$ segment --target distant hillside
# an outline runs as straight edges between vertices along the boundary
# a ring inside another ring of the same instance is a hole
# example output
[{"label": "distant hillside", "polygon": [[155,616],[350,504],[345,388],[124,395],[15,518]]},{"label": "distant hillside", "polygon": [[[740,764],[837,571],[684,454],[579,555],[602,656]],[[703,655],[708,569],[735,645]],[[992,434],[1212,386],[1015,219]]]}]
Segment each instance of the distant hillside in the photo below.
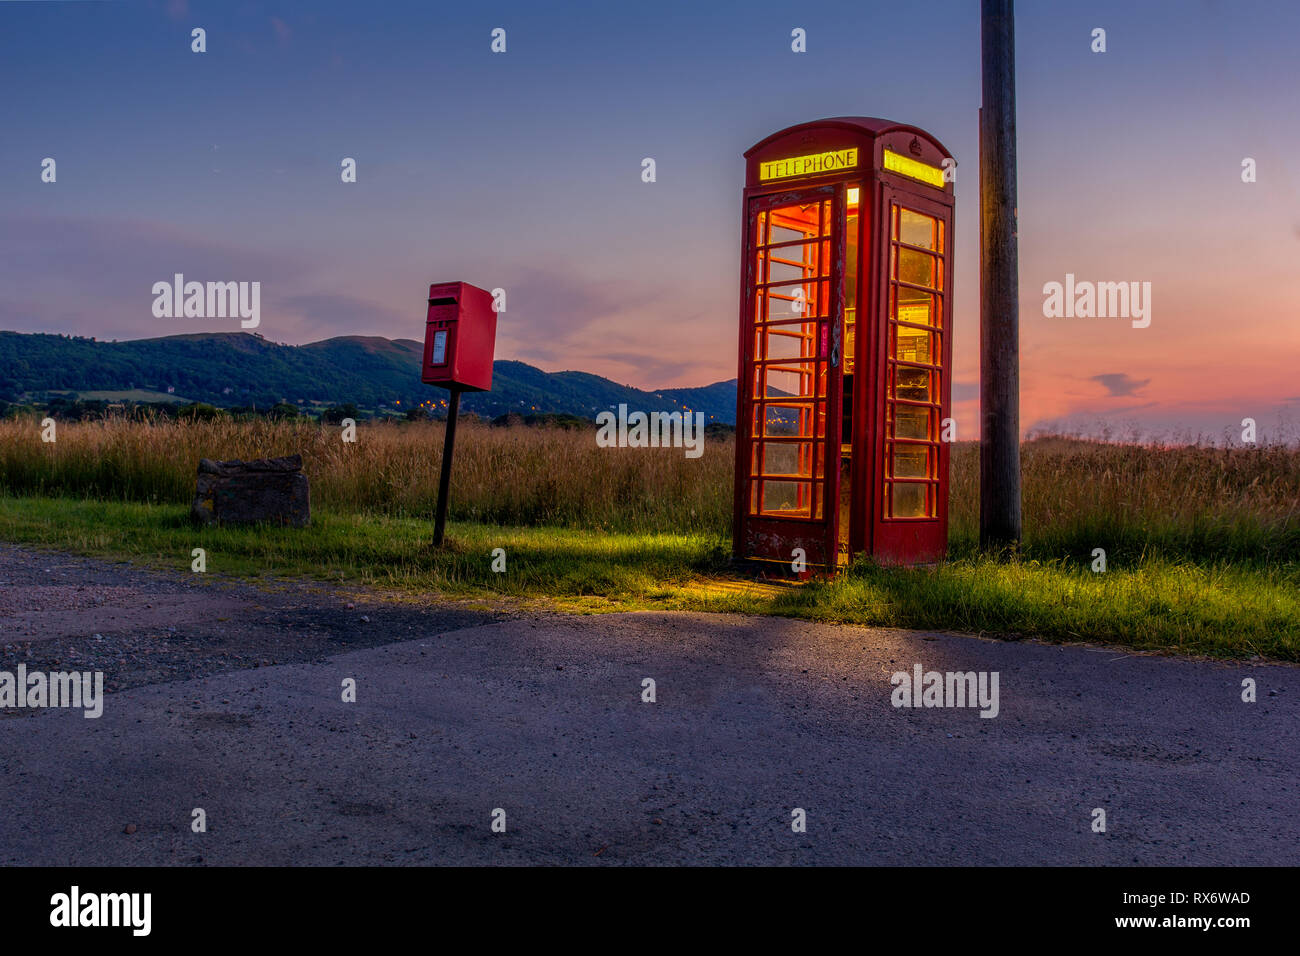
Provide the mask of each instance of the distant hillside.
[{"label": "distant hillside", "polygon": [[[0,400],[55,391],[94,392],[167,392],[224,407],[251,405],[266,407],[280,401],[337,404],[351,402],[362,408],[405,408],[447,394],[444,390],[424,385],[419,379],[422,345],[414,340],[354,336],[338,337],[301,346],[278,345],[249,332],[194,334],[116,342],[61,335],[0,332]],[[465,393],[461,408],[491,418],[508,412],[569,414],[587,418],[620,403],[645,411],[686,408],[704,412],[706,421],[734,423],[736,392],[735,380],[701,387],[644,392],[583,371],[548,373],[519,361],[496,361],[491,393]]]}]

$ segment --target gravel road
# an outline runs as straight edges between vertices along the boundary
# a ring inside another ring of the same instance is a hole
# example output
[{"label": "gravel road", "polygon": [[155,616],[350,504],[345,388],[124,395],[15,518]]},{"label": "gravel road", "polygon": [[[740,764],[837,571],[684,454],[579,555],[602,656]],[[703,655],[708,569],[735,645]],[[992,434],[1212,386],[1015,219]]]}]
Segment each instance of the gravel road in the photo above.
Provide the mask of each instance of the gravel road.
[{"label": "gravel road", "polygon": [[[366,601],[299,583],[272,590],[0,545],[0,671],[102,669],[108,692],[98,720],[74,710],[0,710],[0,863],[88,865],[387,864],[1300,864],[1300,668],[1181,660],[1100,647],[1064,646],[727,615],[658,613],[564,616]],[[999,674],[997,717],[970,707],[894,707],[891,674],[924,670]],[[1258,702],[1241,701],[1243,678],[1258,682]],[[1106,832],[1093,832],[1097,810],[1105,810]],[[643,701],[646,677],[654,680],[654,703]],[[345,682],[355,681],[355,702],[343,701]],[[201,808],[207,831],[191,826]]]}]

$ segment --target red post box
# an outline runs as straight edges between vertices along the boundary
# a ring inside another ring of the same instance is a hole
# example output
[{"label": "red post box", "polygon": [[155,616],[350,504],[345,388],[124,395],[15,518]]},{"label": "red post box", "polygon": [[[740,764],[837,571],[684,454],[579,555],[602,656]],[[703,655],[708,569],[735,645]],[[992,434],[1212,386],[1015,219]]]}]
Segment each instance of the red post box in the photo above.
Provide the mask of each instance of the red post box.
[{"label": "red post box", "polygon": [[463,282],[430,284],[421,381],[449,389],[448,411],[435,516],[433,545],[440,547],[443,542],[460,395],[462,391],[489,391],[491,386],[495,343],[496,319],[492,293]]},{"label": "red post box", "polygon": [[429,292],[422,374],[422,382],[454,390],[487,391],[491,389],[497,317],[490,292],[463,282],[431,283]]},{"label": "red post box", "polygon": [[808,566],[832,571],[860,553],[883,563],[923,563],[943,558],[947,549],[951,389],[953,184],[946,174],[952,155],[933,137],[914,126],[868,117],[844,117],[801,124],[775,133],[748,150],[743,215],[734,536],[736,558],[792,565],[801,556]]}]

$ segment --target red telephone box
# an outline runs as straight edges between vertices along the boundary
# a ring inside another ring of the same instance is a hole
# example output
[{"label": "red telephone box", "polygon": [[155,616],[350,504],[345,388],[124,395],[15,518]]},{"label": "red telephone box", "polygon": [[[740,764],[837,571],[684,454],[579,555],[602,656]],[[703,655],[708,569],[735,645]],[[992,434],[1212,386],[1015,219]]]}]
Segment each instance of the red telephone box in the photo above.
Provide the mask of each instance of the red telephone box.
[{"label": "red telephone box", "polygon": [[490,292],[464,282],[431,283],[429,292],[422,374],[422,382],[457,390],[488,391],[491,387],[497,317]]},{"label": "red telephone box", "polygon": [[875,118],[842,117],[801,124],[775,133],[748,150],[743,219],[734,534],[736,558],[791,564],[799,547],[809,568],[835,569],[861,553],[883,563],[925,563],[943,558],[947,550],[949,445],[940,439],[950,408],[953,186],[944,173],[951,155],[934,137],[916,127]]}]

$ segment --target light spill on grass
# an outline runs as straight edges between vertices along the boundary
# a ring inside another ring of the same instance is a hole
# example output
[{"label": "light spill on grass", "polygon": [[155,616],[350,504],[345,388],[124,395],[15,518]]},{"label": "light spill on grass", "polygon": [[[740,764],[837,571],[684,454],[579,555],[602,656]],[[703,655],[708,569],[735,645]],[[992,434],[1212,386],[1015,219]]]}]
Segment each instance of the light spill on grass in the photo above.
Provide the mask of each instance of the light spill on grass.
[{"label": "light spill on grass", "polygon": [[863,566],[832,581],[815,583],[769,598],[742,594],[723,595],[708,587],[678,589],[665,604],[682,609],[780,614],[822,621],[970,632],[1002,637],[1041,637],[1049,640],[1112,643],[1148,650],[1162,650],[1227,658],[1259,656],[1300,662],[1300,571],[1295,567],[1270,569],[1226,567],[1214,568],[1152,560],[1131,568],[1094,575],[1086,566],[1033,562],[995,562],[976,558],[951,561],[931,569],[904,569]]},{"label": "light spill on grass", "polygon": [[[548,527],[514,528],[459,522],[449,524],[447,549],[431,550],[429,521],[317,511],[310,529],[239,528],[193,529],[183,507],[36,498],[0,498],[0,537],[99,556],[124,557],[188,572],[191,548],[205,547],[210,572],[271,581],[278,576],[305,577],[349,588],[367,585],[400,597],[446,595],[486,601],[520,600],[572,611],[675,609],[785,615],[823,621],[1102,642],[1230,658],[1254,656],[1300,661],[1300,565],[1201,565],[1150,558],[1094,575],[1085,562],[995,562],[972,556],[921,569],[881,568],[862,563],[831,581],[792,587],[755,587],[726,572],[727,539],[712,533],[620,533]],[[507,574],[491,572],[492,549],[506,550]]]}]

